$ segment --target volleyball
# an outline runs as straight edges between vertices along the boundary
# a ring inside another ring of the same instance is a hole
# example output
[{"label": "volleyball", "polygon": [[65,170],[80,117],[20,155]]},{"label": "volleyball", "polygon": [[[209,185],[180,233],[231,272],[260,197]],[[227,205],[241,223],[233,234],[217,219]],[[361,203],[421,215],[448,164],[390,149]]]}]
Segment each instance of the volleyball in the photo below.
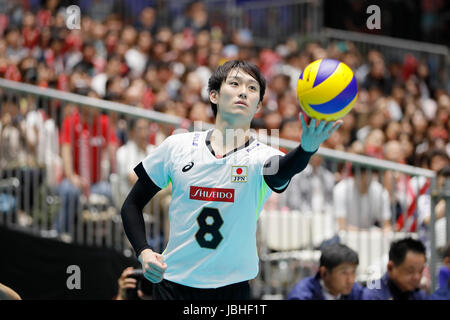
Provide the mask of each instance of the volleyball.
[{"label": "volleyball", "polygon": [[334,121],[344,117],[353,107],[357,98],[358,92],[356,79],[351,69],[345,64],[339,61],[332,59],[321,59],[313,62],[308,65],[301,74],[297,83],[297,95],[301,107],[308,116],[319,120]]}]

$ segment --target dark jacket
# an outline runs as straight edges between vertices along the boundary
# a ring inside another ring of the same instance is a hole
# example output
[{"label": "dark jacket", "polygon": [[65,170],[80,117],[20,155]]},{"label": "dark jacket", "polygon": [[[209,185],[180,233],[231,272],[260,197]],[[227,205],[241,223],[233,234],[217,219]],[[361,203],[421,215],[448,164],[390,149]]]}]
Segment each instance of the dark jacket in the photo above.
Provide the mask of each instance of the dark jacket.
[{"label": "dark jacket", "polygon": [[[318,273],[314,276],[308,277],[303,279],[299,281],[291,291],[286,299],[291,300],[325,300],[320,282],[320,274]],[[349,295],[342,295],[341,300],[362,300],[362,295],[363,287],[356,282],[353,286],[352,290]]]},{"label": "dark jacket", "polygon": [[376,283],[380,285],[373,288],[365,287],[363,293],[363,300],[426,300],[428,299],[426,294],[423,290],[417,289],[413,291],[406,292],[402,292],[388,277],[387,273]]},{"label": "dark jacket", "polygon": [[448,283],[438,288],[434,293],[430,295],[429,299],[432,300],[450,300],[450,286]]}]

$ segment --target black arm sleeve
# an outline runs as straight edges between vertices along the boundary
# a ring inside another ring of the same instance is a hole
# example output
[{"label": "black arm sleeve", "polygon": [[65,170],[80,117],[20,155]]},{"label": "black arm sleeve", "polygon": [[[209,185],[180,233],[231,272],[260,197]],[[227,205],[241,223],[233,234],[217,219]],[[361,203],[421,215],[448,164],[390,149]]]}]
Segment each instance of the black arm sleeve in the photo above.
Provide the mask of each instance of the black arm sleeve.
[{"label": "black arm sleeve", "polygon": [[[288,183],[293,176],[303,170],[307,165],[310,158],[315,152],[310,152],[304,151],[300,144],[299,146],[284,156],[277,155],[268,159],[264,165],[264,178],[267,184],[274,192],[281,193],[289,186],[287,185],[282,189],[278,189]],[[274,168],[276,168],[278,163],[278,169],[274,174]]]},{"label": "black arm sleeve", "polygon": [[147,242],[145,234],[145,226],[142,211],[145,206],[153,197],[157,192],[161,190],[148,176],[143,167],[142,162],[134,169],[139,178],[125,200],[121,210],[121,214],[124,230],[138,258],[142,250],[150,247]]}]

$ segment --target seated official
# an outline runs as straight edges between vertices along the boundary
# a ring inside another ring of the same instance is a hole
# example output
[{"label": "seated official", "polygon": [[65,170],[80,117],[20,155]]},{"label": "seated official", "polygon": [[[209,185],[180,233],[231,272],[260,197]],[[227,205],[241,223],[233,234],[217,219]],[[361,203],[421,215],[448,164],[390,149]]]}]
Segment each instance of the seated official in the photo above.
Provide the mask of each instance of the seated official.
[{"label": "seated official", "polygon": [[289,294],[287,300],[360,300],[362,296],[363,287],[355,282],[356,271],[359,261],[357,253],[347,246],[340,244],[333,244],[323,248],[320,260],[320,266],[319,270],[315,276],[308,277],[303,279],[298,282]]},{"label": "seated official", "polygon": [[444,250],[443,255],[443,261],[444,265],[440,269],[438,277],[439,281],[439,286],[437,290],[430,296],[430,299],[435,300],[450,300],[450,244],[448,244]]},{"label": "seated official", "polygon": [[431,300],[450,300],[450,284],[448,283],[443,286],[439,287],[429,298]]},{"label": "seated official", "polygon": [[407,238],[396,241],[392,243],[389,252],[389,260],[387,266],[387,273],[381,279],[367,284],[367,286],[364,290],[363,295],[363,300],[425,300],[428,298],[425,292],[419,288],[426,261],[426,250],[424,245],[419,241],[411,238]]}]

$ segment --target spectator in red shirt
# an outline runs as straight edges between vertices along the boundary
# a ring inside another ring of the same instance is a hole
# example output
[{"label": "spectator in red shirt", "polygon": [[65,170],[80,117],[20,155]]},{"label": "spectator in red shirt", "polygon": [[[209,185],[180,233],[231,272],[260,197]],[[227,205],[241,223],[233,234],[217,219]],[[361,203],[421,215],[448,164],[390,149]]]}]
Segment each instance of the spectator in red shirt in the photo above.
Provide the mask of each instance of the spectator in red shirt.
[{"label": "spectator in red shirt", "polygon": [[105,171],[114,171],[115,157],[118,141],[113,127],[107,115],[101,114],[96,110],[83,107],[80,112],[76,109],[66,117],[62,124],[61,133],[61,150],[63,162],[63,167],[64,179],[59,187],[59,192],[61,199],[61,205],[55,228],[59,232],[68,232],[70,224],[76,217],[79,207],[79,198],[82,193],[87,197],[91,194],[99,194],[105,196],[111,201],[111,187],[106,176]]}]

